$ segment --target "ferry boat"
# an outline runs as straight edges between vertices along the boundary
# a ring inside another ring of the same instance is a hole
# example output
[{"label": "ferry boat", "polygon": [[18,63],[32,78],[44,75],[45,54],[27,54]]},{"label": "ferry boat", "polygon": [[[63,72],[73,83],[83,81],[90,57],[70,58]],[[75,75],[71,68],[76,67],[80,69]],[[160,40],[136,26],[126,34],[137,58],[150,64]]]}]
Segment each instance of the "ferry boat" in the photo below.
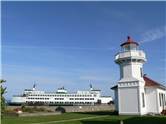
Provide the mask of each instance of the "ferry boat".
[{"label": "ferry boat", "polygon": [[92,88],[92,85],[90,85],[90,89],[89,90],[73,92],[69,93],[68,92],[64,87],[58,88],[59,89],[55,92],[47,92],[39,90],[36,89],[36,85],[34,84],[32,89],[25,89],[23,93],[24,94],[19,95],[15,95],[13,96],[10,104],[13,105],[19,105],[23,104],[30,105],[87,105],[104,104],[108,104],[113,102],[113,100],[111,96],[101,96],[101,90],[95,89]]}]

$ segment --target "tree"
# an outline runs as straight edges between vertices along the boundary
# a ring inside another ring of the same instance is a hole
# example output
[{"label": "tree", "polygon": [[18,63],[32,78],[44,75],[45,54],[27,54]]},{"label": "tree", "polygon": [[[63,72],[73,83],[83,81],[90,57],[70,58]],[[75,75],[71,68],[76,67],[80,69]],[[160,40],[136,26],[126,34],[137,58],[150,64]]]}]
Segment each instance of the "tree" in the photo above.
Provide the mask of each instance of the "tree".
[{"label": "tree", "polygon": [[0,100],[1,104],[1,113],[3,113],[5,109],[5,99],[3,95],[6,93],[6,86],[5,88],[1,85],[5,82],[7,81],[1,79],[0,82],[1,88],[1,92],[0,90],[1,94],[1,102]]}]

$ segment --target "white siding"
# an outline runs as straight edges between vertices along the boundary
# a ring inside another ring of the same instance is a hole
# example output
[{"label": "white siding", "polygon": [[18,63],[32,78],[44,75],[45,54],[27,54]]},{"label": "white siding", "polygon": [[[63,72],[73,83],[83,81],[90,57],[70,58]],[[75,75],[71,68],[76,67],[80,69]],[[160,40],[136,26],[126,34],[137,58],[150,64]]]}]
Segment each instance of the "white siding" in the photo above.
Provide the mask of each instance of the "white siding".
[{"label": "white siding", "polygon": [[146,88],[145,92],[146,94],[146,99],[147,99],[146,103],[147,113],[152,113],[150,112],[154,113],[158,113],[157,109],[158,111],[157,106],[157,94],[155,93],[157,93],[155,88]]},{"label": "white siding", "polygon": [[26,99],[26,97],[14,96],[11,101],[13,103],[25,103]]},{"label": "white siding", "polygon": [[119,114],[139,114],[138,105],[138,93],[137,88],[119,88]]},{"label": "white siding", "polygon": [[140,68],[142,68],[142,63],[134,62],[136,63],[132,63],[132,76],[136,78],[136,79],[140,79],[141,77],[141,73]]},{"label": "white siding", "polygon": [[[139,105],[140,115],[142,115],[147,114],[146,107],[147,107],[146,102],[147,102],[145,93],[144,86],[142,86],[142,82],[140,82],[139,91]],[[145,106],[143,106],[143,93],[144,95],[144,102]]]},{"label": "white siding", "polygon": [[[121,64],[123,65],[119,65],[123,67],[120,68],[122,68],[121,70],[122,72],[120,73],[124,73],[120,75],[123,75],[123,78],[128,78],[132,76],[132,70],[131,72],[132,68],[131,64]],[[122,78],[122,77],[121,76],[121,78]]]},{"label": "white siding", "polygon": [[113,101],[112,97],[101,97],[100,96],[99,101],[100,99],[102,104],[106,104],[110,102],[111,101]]},{"label": "white siding", "polygon": [[160,103],[159,93],[166,94],[166,91],[161,89],[157,89],[157,99],[158,109],[158,113],[161,113],[164,108],[165,108],[164,99],[161,98],[161,106]]}]

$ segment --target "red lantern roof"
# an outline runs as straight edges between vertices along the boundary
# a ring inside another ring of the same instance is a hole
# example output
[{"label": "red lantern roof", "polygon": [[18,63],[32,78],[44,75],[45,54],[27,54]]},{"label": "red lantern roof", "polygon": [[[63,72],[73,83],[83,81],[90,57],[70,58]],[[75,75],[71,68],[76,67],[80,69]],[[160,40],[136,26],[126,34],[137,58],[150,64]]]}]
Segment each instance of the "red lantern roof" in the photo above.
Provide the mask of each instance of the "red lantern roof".
[{"label": "red lantern roof", "polygon": [[132,40],[130,36],[128,36],[127,39],[128,40],[120,45],[121,46],[123,46],[127,44],[136,44],[137,46],[140,45],[136,42]]}]

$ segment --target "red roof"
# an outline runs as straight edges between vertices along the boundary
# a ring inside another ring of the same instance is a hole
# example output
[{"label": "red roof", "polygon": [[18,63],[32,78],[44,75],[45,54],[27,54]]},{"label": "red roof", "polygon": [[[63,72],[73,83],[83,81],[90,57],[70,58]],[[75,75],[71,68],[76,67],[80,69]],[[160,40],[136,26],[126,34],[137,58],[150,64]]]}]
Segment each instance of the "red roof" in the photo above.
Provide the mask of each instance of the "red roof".
[{"label": "red roof", "polygon": [[145,86],[148,87],[155,86],[153,87],[158,87],[166,89],[166,87],[161,84],[160,84],[157,82],[151,79],[145,75],[143,77],[145,82]]},{"label": "red roof", "polygon": [[128,40],[120,45],[121,46],[128,44],[133,44],[140,45],[138,43],[132,40],[130,36],[128,36],[127,39]]}]

